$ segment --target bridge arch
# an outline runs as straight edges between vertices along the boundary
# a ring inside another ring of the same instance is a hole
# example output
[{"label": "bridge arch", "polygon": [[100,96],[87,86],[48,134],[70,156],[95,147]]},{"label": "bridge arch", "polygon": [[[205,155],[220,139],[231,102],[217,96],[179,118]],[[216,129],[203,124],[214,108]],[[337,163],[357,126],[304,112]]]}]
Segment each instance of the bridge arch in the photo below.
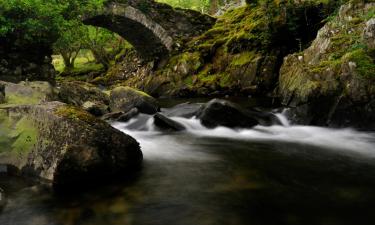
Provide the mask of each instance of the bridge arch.
[{"label": "bridge arch", "polygon": [[[212,26],[215,20],[211,17],[190,10],[174,9],[166,4],[158,3],[152,0],[129,0],[125,3],[121,3],[113,2],[107,3],[103,10],[93,15],[83,18],[84,24],[102,27],[118,34],[128,41],[138,52],[143,58],[150,58],[161,57],[172,51],[176,43],[176,39],[180,39],[199,34],[208,29]],[[143,8],[146,1],[148,9]]]}]

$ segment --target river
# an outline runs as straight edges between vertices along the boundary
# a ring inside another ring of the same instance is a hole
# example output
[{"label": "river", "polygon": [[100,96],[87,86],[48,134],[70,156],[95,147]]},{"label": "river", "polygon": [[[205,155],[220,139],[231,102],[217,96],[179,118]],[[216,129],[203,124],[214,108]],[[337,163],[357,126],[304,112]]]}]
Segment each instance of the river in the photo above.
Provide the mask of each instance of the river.
[{"label": "river", "polygon": [[306,126],[291,126],[283,115],[278,114],[284,126],[258,127],[236,130],[220,127],[211,130],[204,127],[194,118],[172,118],[185,126],[188,130],[181,132],[163,132],[154,127],[152,119],[144,114],[126,123],[113,123],[114,127],[132,136],[140,142],[144,157],[144,166],[133,180],[95,187],[91,190],[78,195],[61,196],[53,194],[50,189],[41,185],[32,186],[17,178],[0,179],[0,185],[7,193],[7,203],[0,215],[0,225],[73,225],[77,224],[124,225],[278,225],[286,224],[357,225],[375,224],[375,134],[356,131],[352,129],[334,129]]}]

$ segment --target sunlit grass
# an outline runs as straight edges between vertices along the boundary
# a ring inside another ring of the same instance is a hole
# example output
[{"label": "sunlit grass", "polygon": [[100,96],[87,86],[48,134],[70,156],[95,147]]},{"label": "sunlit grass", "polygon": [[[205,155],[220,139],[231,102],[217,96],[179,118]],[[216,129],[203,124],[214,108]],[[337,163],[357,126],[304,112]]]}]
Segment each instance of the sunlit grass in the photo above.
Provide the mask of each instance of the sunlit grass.
[{"label": "sunlit grass", "polygon": [[[94,58],[91,52],[89,51],[81,51],[77,57],[75,61],[74,68],[70,73],[75,74],[80,74],[88,72],[101,70],[104,67],[100,64],[96,63]],[[62,56],[60,55],[54,55],[52,56],[53,60],[52,63],[55,68],[55,70],[59,72],[60,73],[64,72],[65,67]]]}]

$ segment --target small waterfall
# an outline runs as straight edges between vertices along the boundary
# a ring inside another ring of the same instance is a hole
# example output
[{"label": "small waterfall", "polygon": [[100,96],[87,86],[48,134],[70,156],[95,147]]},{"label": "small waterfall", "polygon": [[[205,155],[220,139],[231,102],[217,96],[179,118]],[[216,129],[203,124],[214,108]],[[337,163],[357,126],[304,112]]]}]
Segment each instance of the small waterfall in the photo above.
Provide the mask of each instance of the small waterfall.
[{"label": "small waterfall", "polygon": [[275,115],[279,120],[283,126],[288,127],[290,126],[290,123],[286,116],[286,111],[285,109],[280,113],[276,113]]}]

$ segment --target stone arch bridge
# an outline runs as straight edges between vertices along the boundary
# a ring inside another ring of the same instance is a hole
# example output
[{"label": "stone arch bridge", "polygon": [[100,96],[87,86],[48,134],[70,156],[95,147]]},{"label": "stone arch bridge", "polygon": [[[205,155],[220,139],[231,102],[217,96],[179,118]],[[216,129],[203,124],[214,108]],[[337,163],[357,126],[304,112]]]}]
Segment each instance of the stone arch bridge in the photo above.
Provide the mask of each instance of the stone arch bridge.
[{"label": "stone arch bridge", "polygon": [[180,9],[173,8],[169,5],[156,2],[153,0],[123,0],[119,1],[111,1],[106,3],[104,8],[98,12],[93,13],[84,17],[83,20],[85,24],[102,27],[118,34],[131,43],[141,56],[145,58],[159,58],[167,54],[175,49],[185,40],[190,37],[198,35],[211,28],[215,21],[215,19],[211,17],[192,10]]}]

